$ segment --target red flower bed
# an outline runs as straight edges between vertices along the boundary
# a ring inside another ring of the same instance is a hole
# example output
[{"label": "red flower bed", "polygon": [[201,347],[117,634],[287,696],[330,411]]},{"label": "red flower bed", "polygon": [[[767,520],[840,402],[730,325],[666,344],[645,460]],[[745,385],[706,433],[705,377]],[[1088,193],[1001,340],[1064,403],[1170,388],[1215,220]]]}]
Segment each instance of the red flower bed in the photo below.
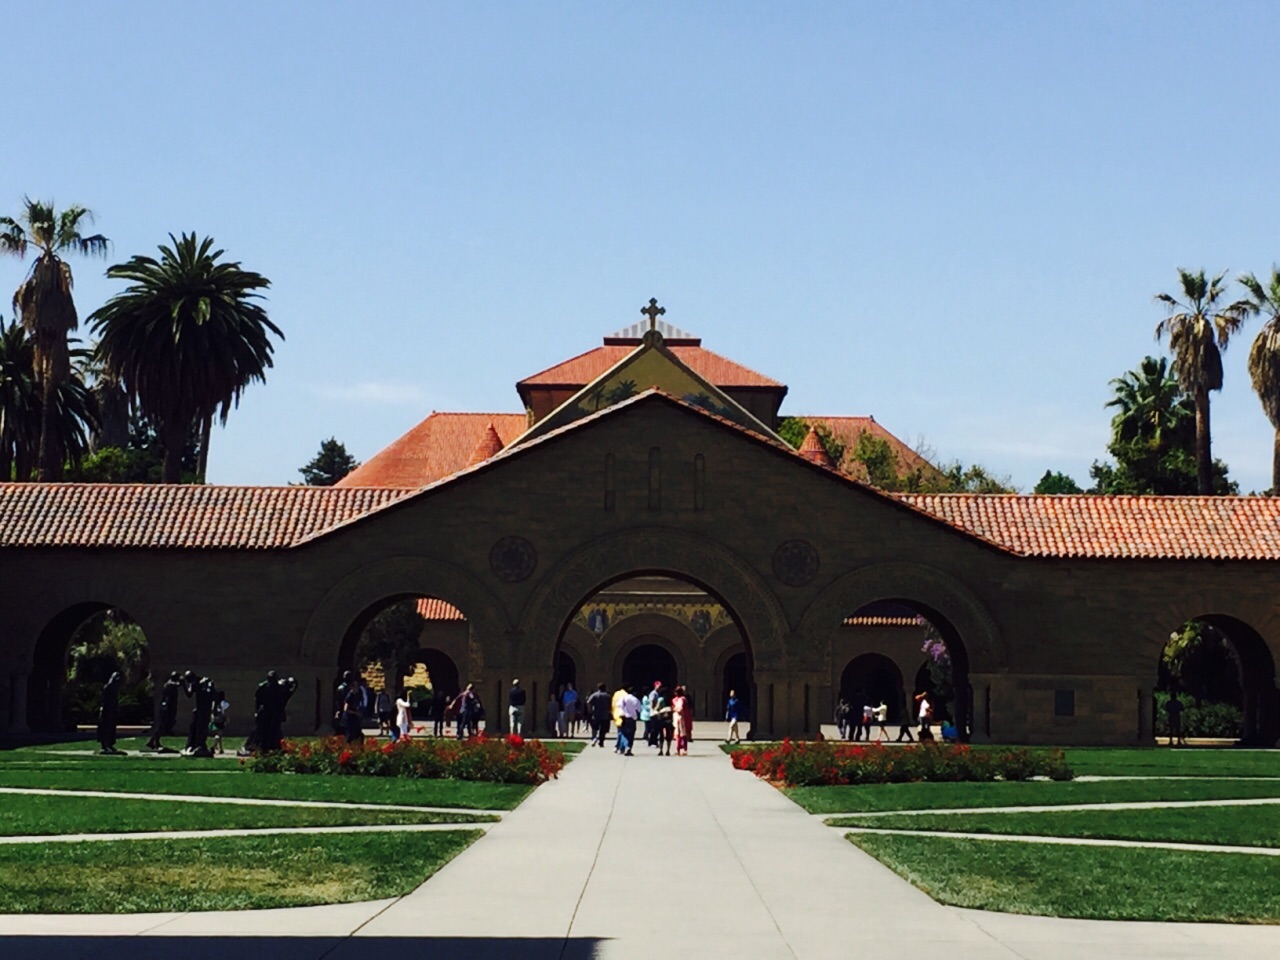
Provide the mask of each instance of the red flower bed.
[{"label": "red flower bed", "polygon": [[927,744],[908,747],[886,747],[879,744],[861,745],[838,741],[794,742],[788,739],[776,744],[736,749],[730,755],[734,768],[752,771],[759,777],[788,786],[850,785],[921,781],[973,782],[1001,780],[1024,780],[1041,775],[1058,781],[1074,778],[1061,750],[1033,750],[1018,748],[973,749],[967,745]]},{"label": "red flower bed", "polygon": [[285,741],[280,752],[256,756],[248,762],[252,770],[261,773],[292,773],[469,780],[494,782],[536,784],[555,777],[564,765],[563,754],[550,750],[540,741],[511,736],[500,738],[478,736],[461,741],[447,738],[419,739],[380,742],[373,739],[350,745],[338,737],[302,742]]}]

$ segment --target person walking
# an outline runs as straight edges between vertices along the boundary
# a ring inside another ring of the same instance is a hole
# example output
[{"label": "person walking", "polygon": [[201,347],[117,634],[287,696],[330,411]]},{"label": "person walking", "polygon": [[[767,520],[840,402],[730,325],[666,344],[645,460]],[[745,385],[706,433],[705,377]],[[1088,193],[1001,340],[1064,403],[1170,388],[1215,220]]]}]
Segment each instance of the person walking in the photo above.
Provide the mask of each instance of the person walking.
[{"label": "person walking", "polygon": [[456,718],[456,739],[460,740],[469,735],[475,722],[474,717],[476,702],[476,696],[474,690],[474,684],[468,683],[465,689],[459,694],[454,703],[454,710]]},{"label": "person walking", "polygon": [[592,736],[591,744],[599,747],[603,747],[604,740],[608,732],[610,716],[611,700],[604,683],[599,683],[595,691],[587,697],[586,708]]},{"label": "person walking", "polygon": [[562,727],[562,736],[572,737],[576,731],[578,710],[578,694],[572,682],[567,682],[561,697],[561,703],[563,716]]},{"label": "person walking", "polygon": [[687,755],[688,744],[691,731],[690,716],[692,708],[683,685],[677,685],[674,691],[671,705],[676,747],[676,755]]},{"label": "person walking", "polygon": [[1165,709],[1168,721],[1169,735],[1169,746],[1187,745],[1184,737],[1181,719],[1183,708],[1176,691],[1172,691],[1165,705]]},{"label": "person walking", "polygon": [[624,688],[618,706],[620,717],[619,730],[616,751],[627,756],[633,756],[633,747],[641,705],[639,698],[630,691]]},{"label": "person walking", "polygon": [[851,732],[849,729],[849,719],[850,707],[847,699],[843,694],[839,696],[834,712],[834,718],[838,733],[840,739],[848,739]]},{"label": "person walking", "polygon": [[900,709],[899,724],[900,728],[896,742],[901,742],[905,739],[908,742],[914,742],[914,739],[911,728],[911,712],[904,691],[900,690],[898,700]]},{"label": "person walking", "polygon": [[741,743],[739,728],[741,705],[734,690],[730,690],[726,706],[726,713],[725,718],[727,723],[726,742],[733,743]]},{"label": "person walking", "polygon": [[558,735],[559,728],[560,708],[560,702],[554,690],[548,691],[548,698],[545,705],[545,721],[549,736],[554,737]]},{"label": "person walking", "polygon": [[886,726],[888,710],[887,705],[882,699],[879,704],[875,707],[873,712],[875,721],[878,726],[876,739],[879,743],[881,739],[888,740],[888,732]]},{"label": "person walking", "polygon": [[394,727],[398,734],[397,739],[402,738],[409,739],[412,729],[412,703],[405,689],[401,689],[394,703],[396,710],[396,719]]},{"label": "person walking", "polygon": [[508,697],[509,730],[512,735],[523,736],[525,711],[527,697],[526,692],[520,685],[520,681],[517,677],[512,682]]},{"label": "person walking", "polygon": [[377,693],[375,699],[375,711],[379,725],[379,735],[389,735],[395,715],[393,701],[384,686]]},{"label": "person walking", "polygon": [[933,710],[932,705],[929,700],[927,691],[923,691],[914,698],[918,702],[917,713],[919,725],[918,737],[920,741],[930,740],[934,739],[930,726]]}]

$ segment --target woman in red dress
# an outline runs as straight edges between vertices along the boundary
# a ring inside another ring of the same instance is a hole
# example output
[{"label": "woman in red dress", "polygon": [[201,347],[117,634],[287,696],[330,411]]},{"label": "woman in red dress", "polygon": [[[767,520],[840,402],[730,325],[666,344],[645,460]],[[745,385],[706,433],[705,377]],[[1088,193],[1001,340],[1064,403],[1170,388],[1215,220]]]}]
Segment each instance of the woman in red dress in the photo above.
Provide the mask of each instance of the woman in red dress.
[{"label": "woman in red dress", "polygon": [[691,707],[684,685],[677,685],[674,692],[671,703],[677,755],[687,755],[687,751],[692,722]]}]

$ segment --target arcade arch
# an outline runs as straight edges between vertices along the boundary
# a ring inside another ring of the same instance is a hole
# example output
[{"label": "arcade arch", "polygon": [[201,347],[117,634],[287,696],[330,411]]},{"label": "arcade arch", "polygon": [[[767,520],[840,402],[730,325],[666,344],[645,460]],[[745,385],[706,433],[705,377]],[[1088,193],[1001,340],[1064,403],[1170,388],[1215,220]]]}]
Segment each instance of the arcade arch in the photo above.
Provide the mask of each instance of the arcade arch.
[{"label": "arcade arch", "polygon": [[149,644],[144,629],[123,609],[97,601],[77,603],[62,610],[45,625],[35,643],[26,691],[26,723],[31,732],[63,731],[95,722],[102,685],[114,670],[123,674],[119,715],[121,724],[147,724],[152,715],[152,687]]},{"label": "arcade arch", "polygon": [[1153,703],[1154,729],[1157,735],[1167,735],[1169,721],[1168,698],[1176,692],[1183,706],[1182,724],[1185,735],[1228,738],[1246,746],[1275,746],[1280,736],[1280,694],[1277,690],[1275,657],[1262,635],[1248,622],[1226,614],[1206,614],[1192,618],[1171,633],[1158,658]]}]

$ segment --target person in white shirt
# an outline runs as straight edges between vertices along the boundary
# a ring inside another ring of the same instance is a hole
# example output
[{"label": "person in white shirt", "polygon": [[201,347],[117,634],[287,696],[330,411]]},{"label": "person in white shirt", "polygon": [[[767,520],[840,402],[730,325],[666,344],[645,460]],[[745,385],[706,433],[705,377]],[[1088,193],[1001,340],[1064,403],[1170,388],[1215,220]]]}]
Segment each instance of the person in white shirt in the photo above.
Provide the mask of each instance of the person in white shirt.
[{"label": "person in white shirt", "polygon": [[617,740],[616,751],[627,756],[633,755],[633,747],[639,714],[641,707],[640,699],[628,688],[618,702],[618,711],[621,717]]},{"label": "person in white shirt", "polygon": [[395,728],[398,732],[399,737],[409,738],[411,732],[412,724],[412,704],[407,695],[406,691],[401,689],[395,702],[396,714]]}]

